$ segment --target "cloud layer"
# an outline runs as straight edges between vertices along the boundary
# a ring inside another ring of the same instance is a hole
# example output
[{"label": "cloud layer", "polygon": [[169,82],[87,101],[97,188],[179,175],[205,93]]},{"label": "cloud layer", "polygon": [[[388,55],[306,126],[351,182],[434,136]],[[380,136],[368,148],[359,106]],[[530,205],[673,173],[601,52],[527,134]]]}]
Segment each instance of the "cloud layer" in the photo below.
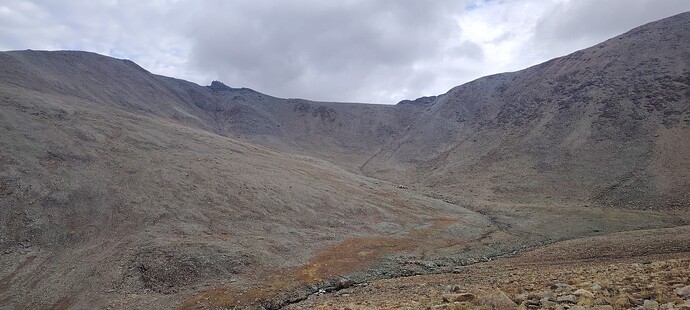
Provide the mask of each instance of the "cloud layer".
[{"label": "cloud layer", "polygon": [[121,58],[129,58],[155,73],[187,79],[202,84],[218,79],[233,87],[249,87],[275,96],[304,98],[316,100],[394,103],[400,100],[443,93],[452,87],[487,74],[516,70],[592,45],[644,23],[690,10],[688,0],[501,0],[419,0],[415,1],[365,0],[322,1],[314,0],[271,1],[267,0],[210,0],[102,1],[70,0],[55,2],[7,0],[0,6],[0,49],[71,49],[92,51]]}]

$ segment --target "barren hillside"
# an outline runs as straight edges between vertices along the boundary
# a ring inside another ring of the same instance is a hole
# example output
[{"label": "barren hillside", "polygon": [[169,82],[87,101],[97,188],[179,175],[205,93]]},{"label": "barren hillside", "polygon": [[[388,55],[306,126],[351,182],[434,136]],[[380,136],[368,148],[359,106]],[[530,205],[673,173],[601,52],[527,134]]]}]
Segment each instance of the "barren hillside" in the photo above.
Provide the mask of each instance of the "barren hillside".
[{"label": "barren hillside", "polygon": [[456,87],[426,106],[424,117],[419,117],[402,138],[394,139],[362,169],[369,174],[400,180],[413,180],[426,186],[441,188],[448,192],[467,195],[469,189],[485,197],[490,196],[510,201],[520,200],[530,202],[566,200],[578,203],[643,209],[686,208],[690,203],[690,138],[690,17],[690,13],[685,13],[640,27],[589,48],[521,71],[490,76]]},{"label": "barren hillside", "polygon": [[[244,143],[158,117],[106,106],[102,102],[73,96],[40,92],[14,86],[2,85],[2,151],[0,239],[3,255],[1,300],[31,307],[47,307],[66,295],[74,306],[106,305],[108,293],[156,292],[166,299],[179,299],[185,296],[169,294],[220,281],[237,280],[239,285],[256,284],[254,275],[262,270],[274,270],[305,263],[317,250],[350,237],[391,239],[402,250],[422,248],[424,238],[412,238],[407,235],[439,221],[454,229],[438,234],[453,239],[478,239],[492,228],[486,217],[451,204],[399,189],[392,184],[353,174],[321,160],[283,153]],[[317,272],[307,283],[331,279]],[[15,295],[26,290],[33,292],[29,295]]]}]

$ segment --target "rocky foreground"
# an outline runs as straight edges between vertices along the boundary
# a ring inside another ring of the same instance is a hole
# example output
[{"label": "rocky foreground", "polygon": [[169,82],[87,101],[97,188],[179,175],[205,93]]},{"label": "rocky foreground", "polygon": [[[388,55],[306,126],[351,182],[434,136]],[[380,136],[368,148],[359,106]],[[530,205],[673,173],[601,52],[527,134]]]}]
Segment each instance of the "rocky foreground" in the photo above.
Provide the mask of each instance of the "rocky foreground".
[{"label": "rocky foreground", "polygon": [[690,253],[679,253],[674,255],[661,257],[643,257],[614,262],[581,262],[539,266],[535,264],[526,265],[516,262],[489,263],[460,270],[451,275],[422,276],[388,280],[348,289],[329,295],[314,296],[305,302],[288,307],[292,309],[495,309],[642,309],[648,310],[663,309],[675,309],[690,310]]},{"label": "rocky foreground", "polygon": [[509,258],[457,268],[453,273],[418,276],[377,281],[345,289],[332,294],[315,295],[301,303],[290,305],[288,309],[535,309],[646,309],[677,309],[690,310],[690,225],[670,229],[648,230],[611,234],[559,242]]}]

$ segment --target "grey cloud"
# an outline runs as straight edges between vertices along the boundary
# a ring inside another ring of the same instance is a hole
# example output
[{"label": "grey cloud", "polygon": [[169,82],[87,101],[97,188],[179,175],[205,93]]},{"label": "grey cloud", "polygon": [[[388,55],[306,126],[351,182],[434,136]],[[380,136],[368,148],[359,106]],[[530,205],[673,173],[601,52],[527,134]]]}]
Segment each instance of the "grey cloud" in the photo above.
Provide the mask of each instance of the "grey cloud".
[{"label": "grey cloud", "polygon": [[[395,100],[396,95],[388,97],[372,96],[383,85],[396,89],[420,88],[424,85],[406,85],[416,80],[407,77],[413,75],[429,75],[423,72],[430,69],[414,65],[441,56],[451,35],[460,33],[460,29],[448,13],[454,11],[461,13],[463,4],[458,1],[427,1],[407,2],[389,1],[347,1],[343,2],[321,1],[276,2],[258,1],[218,2],[208,8],[194,24],[193,48],[192,59],[201,69],[214,71],[218,78],[232,85],[244,85],[281,96],[294,96],[325,100],[366,100],[371,97],[380,102]],[[472,57],[480,57],[481,50],[473,43],[457,45],[458,53]]]},{"label": "grey cloud", "polygon": [[7,11],[13,19],[4,19],[0,31],[0,48],[5,50],[12,49],[57,49],[86,50],[122,58],[128,58],[155,72],[167,74],[184,73],[184,69],[174,68],[175,65],[183,64],[186,57],[182,43],[185,39],[181,33],[185,26],[180,14],[187,5],[176,1],[138,1],[130,0],[108,1],[67,0],[61,1],[20,1],[8,0],[0,5],[0,14]]},{"label": "grey cloud", "polygon": [[684,0],[609,0],[605,1],[593,0],[573,0],[560,3],[544,15],[543,19],[538,23],[535,32],[535,42],[541,46],[550,49],[559,54],[571,52],[575,49],[584,48],[624,32],[640,25],[690,10],[690,1]]},{"label": "grey cloud", "polygon": [[[392,103],[425,95],[436,95],[464,82],[492,73],[517,69],[583,48],[641,24],[690,9],[688,0],[615,0],[607,1],[585,0],[409,0],[346,0],[338,1],[304,0],[276,1],[262,0],[161,0],[149,1],[127,0],[92,1],[86,0],[42,1],[6,0],[0,4],[0,49],[71,49],[86,50],[135,61],[152,72],[187,79],[202,84],[218,79],[237,87],[249,87],[275,96],[325,100]],[[459,22],[465,20],[475,29],[460,29]]]},{"label": "grey cloud", "polygon": [[483,57],[483,51],[481,47],[477,44],[473,42],[469,41],[463,41],[458,45],[452,48],[450,55],[453,57],[465,57],[474,60],[481,60]]}]

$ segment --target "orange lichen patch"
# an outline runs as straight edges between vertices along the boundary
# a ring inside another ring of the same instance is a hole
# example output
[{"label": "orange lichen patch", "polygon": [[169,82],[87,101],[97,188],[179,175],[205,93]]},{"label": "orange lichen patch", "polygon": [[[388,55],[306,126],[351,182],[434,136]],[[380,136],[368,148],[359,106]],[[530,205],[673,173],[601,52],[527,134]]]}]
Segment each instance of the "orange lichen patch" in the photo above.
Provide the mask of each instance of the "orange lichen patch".
[{"label": "orange lichen patch", "polygon": [[277,297],[278,295],[277,291],[273,290],[269,287],[263,288],[253,288],[244,292],[240,292],[228,287],[222,287],[202,292],[187,300],[179,309],[208,309],[227,308],[247,306],[254,304],[258,301],[265,300]]},{"label": "orange lichen patch", "polygon": [[438,238],[438,233],[457,221],[451,218],[441,217],[433,219],[422,228],[411,231],[409,237],[401,238],[379,237],[360,237],[347,239],[335,245],[322,249],[311,258],[308,263],[298,268],[275,271],[267,271],[255,277],[256,282],[262,285],[243,291],[227,287],[221,287],[205,291],[191,298],[184,303],[181,309],[201,309],[228,308],[254,305],[263,300],[275,300],[286,294],[299,290],[305,286],[322,283],[331,280],[368,268],[379,259],[386,255],[413,250],[433,248],[447,246],[448,240]]},{"label": "orange lichen patch", "polygon": [[436,235],[443,230],[452,224],[456,223],[456,220],[451,218],[445,217],[440,217],[432,219],[431,224],[427,227],[410,232],[411,237],[415,239],[423,238],[432,236]]},{"label": "orange lichen patch", "polygon": [[318,282],[345,275],[354,271],[363,269],[380,257],[387,254],[413,249],[415,245],[409,240],[381,237],[376,238],[351,238],[331,247],[326,248],[318,252],[302,269],[297,275],[301,281],[308,283]]},{"label": "orange lichen patch", "polygon": [[221,287],[205,291],[189,299],[182,305],[180,309],[202,309],[245,306],[254,304],[262,300],[276,299],[283,294],[298,290],[308,284],[316,284],[366,268],[384,255],[407,250],[414,248],[415,244],[408,240],[379,237],[377,238],[352,238],[320,251],[305,265],[296,269],[288,269],[276,272],[264,273],[257,282],[263,284],[245,291],[240,291],[227,287]]}]

